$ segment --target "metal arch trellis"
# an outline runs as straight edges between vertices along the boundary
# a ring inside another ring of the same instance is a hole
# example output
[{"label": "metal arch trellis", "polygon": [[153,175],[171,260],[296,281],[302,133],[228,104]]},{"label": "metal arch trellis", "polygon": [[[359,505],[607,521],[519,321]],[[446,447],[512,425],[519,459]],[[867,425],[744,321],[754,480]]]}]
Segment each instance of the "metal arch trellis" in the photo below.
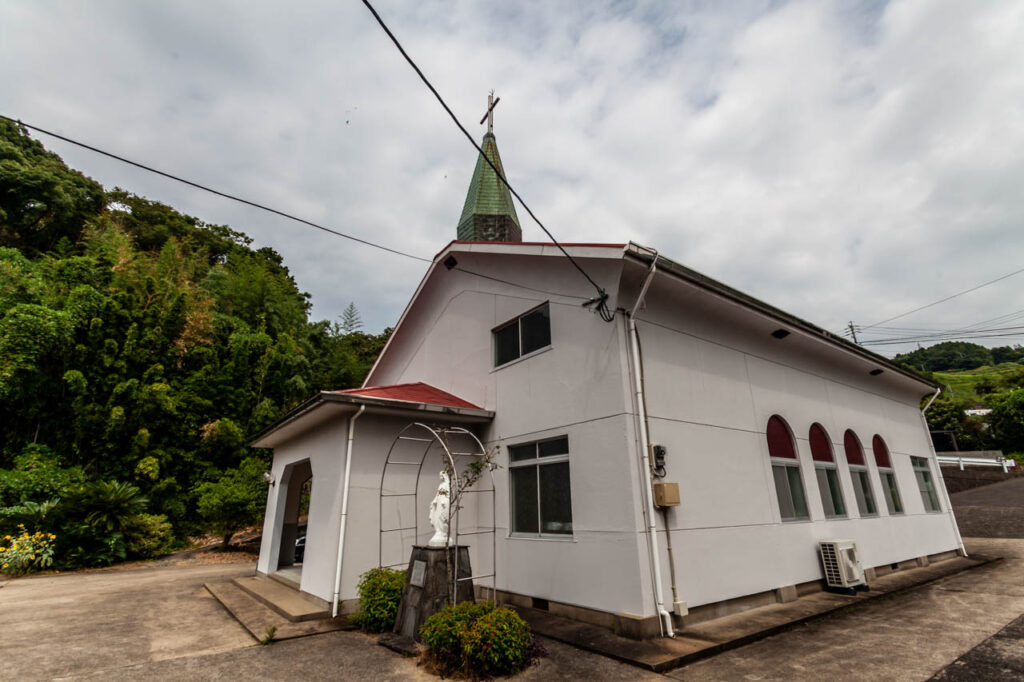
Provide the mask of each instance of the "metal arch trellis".
[{"label": "metal arch trellis", "polygon": [[[459,582],[491,578],[491,599],[497,599],[496,580],[497,567],[496,552],[496,493],[491,467],[485,467],[490,488],[477,488],[462,490],[457,461],[466,458],[481,458],[486,456],[486,451],[480,440],[469,430],[456,426],[433,426],[418,422],[414,422],[405,426],[397,435],[389,448],[382,472],[379,490],[378,539],[378,567],[406,567],[408,562],[383,564],[384,534],[412,531],[415,542],[419,534],[419,490],[422,471],[428,455],[434,446],[440,446],[442,453],[452,471],[450,487],[452,497],[448,512],[449,546],[458,547],[460,535],[459,526],[462,493],[491,494],[491,523],[489,528],[481,526],[479,520],[474,530],[461,535],[491,535],[491,573],[458,578],[459,551],[454,551],[454,568],[452,572],[451,595],[456,595]],[[409,498],[413,499],[413,526],[400,526],[393,528],[384,528],[384,498]],[[412,492],[384,492],[390,467],[401,467],[416,466],[417,471]],[[396,459],[396,447],[402,442],[423,443],[423,449],[418,462]],[[454,451],[449,446],[450,436],[468,438],[469,444],[468,451]],[[410,430],[425,432],[417,435],[406,435]]]}]

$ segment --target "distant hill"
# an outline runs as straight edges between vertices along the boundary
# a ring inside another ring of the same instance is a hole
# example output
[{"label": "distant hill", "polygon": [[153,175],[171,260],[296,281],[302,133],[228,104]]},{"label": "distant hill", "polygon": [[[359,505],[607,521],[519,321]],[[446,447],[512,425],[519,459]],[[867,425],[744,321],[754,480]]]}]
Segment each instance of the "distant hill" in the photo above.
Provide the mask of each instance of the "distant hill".
[{"label": "distant hill", "polygon": [[1005,362],[998,365],[987,365],[967,370],[947,371],[937,371],[932,374],[934,381],[944,386],[951,397],[960,402],[983,403],[987,397],[1004,393],[1024,384],[1024,365],[1014,362]]},{"label": "distant hill", "polygon": [[909,366],[923,372],[939,372],[944,371],[974,369],[992,365],[1001,365],[1007,363],[1016,363],[1024,361],[1024,347],[1019,345],[990,348],[973,343],[960,341],[949,341],[916,350],[908,353],[896,355],[893,359],[897,363]]}]

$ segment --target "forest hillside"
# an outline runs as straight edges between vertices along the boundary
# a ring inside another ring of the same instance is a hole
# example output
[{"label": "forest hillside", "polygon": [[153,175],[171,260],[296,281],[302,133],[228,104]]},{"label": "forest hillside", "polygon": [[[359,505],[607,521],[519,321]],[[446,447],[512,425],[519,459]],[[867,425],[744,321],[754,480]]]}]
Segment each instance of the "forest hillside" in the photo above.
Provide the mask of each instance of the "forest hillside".
[{"label": "forest hillside", "polygon": [[310,303],[274,250],[255,247],[243,231],[204,222],[120,189],[108,189],[73,169],[14,124],[0,120],[0,557],[8,572],[35,567],[96,565],[158,553],[189,535],[209,529],[225,535],[260,516],[265,500],[266,454],[247,447],[251,437],[317,391],[359,386],[388,336],[360,333],[355,306],[346,311],[345,323],[309,320]]}]

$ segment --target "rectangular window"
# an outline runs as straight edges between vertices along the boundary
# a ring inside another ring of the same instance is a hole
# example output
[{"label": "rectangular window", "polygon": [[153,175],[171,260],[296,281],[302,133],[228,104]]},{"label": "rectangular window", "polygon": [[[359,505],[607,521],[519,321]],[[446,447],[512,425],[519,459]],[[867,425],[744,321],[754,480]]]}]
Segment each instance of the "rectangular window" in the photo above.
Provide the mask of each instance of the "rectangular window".
[{"label": "rectangular window", "polygon": [[550,318],[549,305],[546,303],[496,328],[492,332],[494,340],[495,367],[500,366],[523,356],[551,345]]},{"label": "rectangular window", "polygon": [[794,461],[772,458],[772,472],[775,484],[782,521],[802,520],[808,518],[807,507],[798,464]]},{"label": "rectangular window", "polygon": [[568,437],[561,437],[509,447],[509,460],[511,495],[511,532],[517,535],[554,536],[572,536],[572,517],[570,483]]},{"label": "rectangular window", "polygon": [[833,465],[818,463],[815,469],[818,484],[821,498],[826,517],[831,518],[844,517],[846,513],[844,502],[839,483],[837,468]]},{"label": "rectangular window", "polygon": [[879,470],[882,482],[883,490],[890,515],[901,514],[904,512],[900,495],[897,485],[894,472],[890,469],[880,468]]},{"label": "rectangular window", "polygon": [[861,516],[872,516],[877,515],[877,507],[873,494],[873,490],[869,480],[867,468],[864,466],[850,465],[850,469],[856,501]]},{"label": "rectangular window", "polygon": [[928,462],[925,458],[917,457],[910,457],[915,474],[918,486],[926,511],[931,512],[940,512],[941,508]]}]

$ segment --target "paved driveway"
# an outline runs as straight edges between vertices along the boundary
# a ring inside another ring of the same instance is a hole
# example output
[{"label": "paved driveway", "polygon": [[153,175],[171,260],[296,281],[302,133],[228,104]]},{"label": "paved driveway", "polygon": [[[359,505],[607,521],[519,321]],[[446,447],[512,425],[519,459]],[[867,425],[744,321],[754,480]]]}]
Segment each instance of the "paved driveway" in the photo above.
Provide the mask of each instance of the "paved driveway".
[{"label": "paved driveway", "polygon": [[[0,681],[63,678],[117,680],[175,679],[188,680],[262,679],[434,680],[412,662],[376,645],[374,639],[354,632],[337,632],[260,646],[203,588],[203,583],[252,573],[252,564],[192,567],[154,568],[20,579],[0,588]],[[668,676],[683,680],[926,680],[944,669],[942,680],[1024,679],[1024,623],[1005,628],[1024,613],[1024,540],[969,540],[968,550],[1005,556],[1005,560],[902,593],[673,671]],[[553,655],[515,680],[654,680],[666,678],[557,643],[548,643]]]},{"label": "paved driveway", "polygon": [[[1024,540],[992,539],[966,539],[968,552],[1005,557],[1003,561],[978,568],[887,598],[865,603],[863,607],[792,630],[669,673],[669,677],[687,681],[726,680],[926,680],[1024,614]],[[1024,640],[1007,641],[1007,666],[1017,666],[1005,679],[1024,679]],[[1004,679],[982,675],[974,678],[961,662],[957,675],[942,679]]]},{"label": "paved driveway", "polygon": [[202,586],[205,582],[254,573],[254,563],[189,567],[148,568],[79,573],[17,579],[0,588],[0,680],[45,679],[179,657],[218,653],[252,645],[253,639]]}]

